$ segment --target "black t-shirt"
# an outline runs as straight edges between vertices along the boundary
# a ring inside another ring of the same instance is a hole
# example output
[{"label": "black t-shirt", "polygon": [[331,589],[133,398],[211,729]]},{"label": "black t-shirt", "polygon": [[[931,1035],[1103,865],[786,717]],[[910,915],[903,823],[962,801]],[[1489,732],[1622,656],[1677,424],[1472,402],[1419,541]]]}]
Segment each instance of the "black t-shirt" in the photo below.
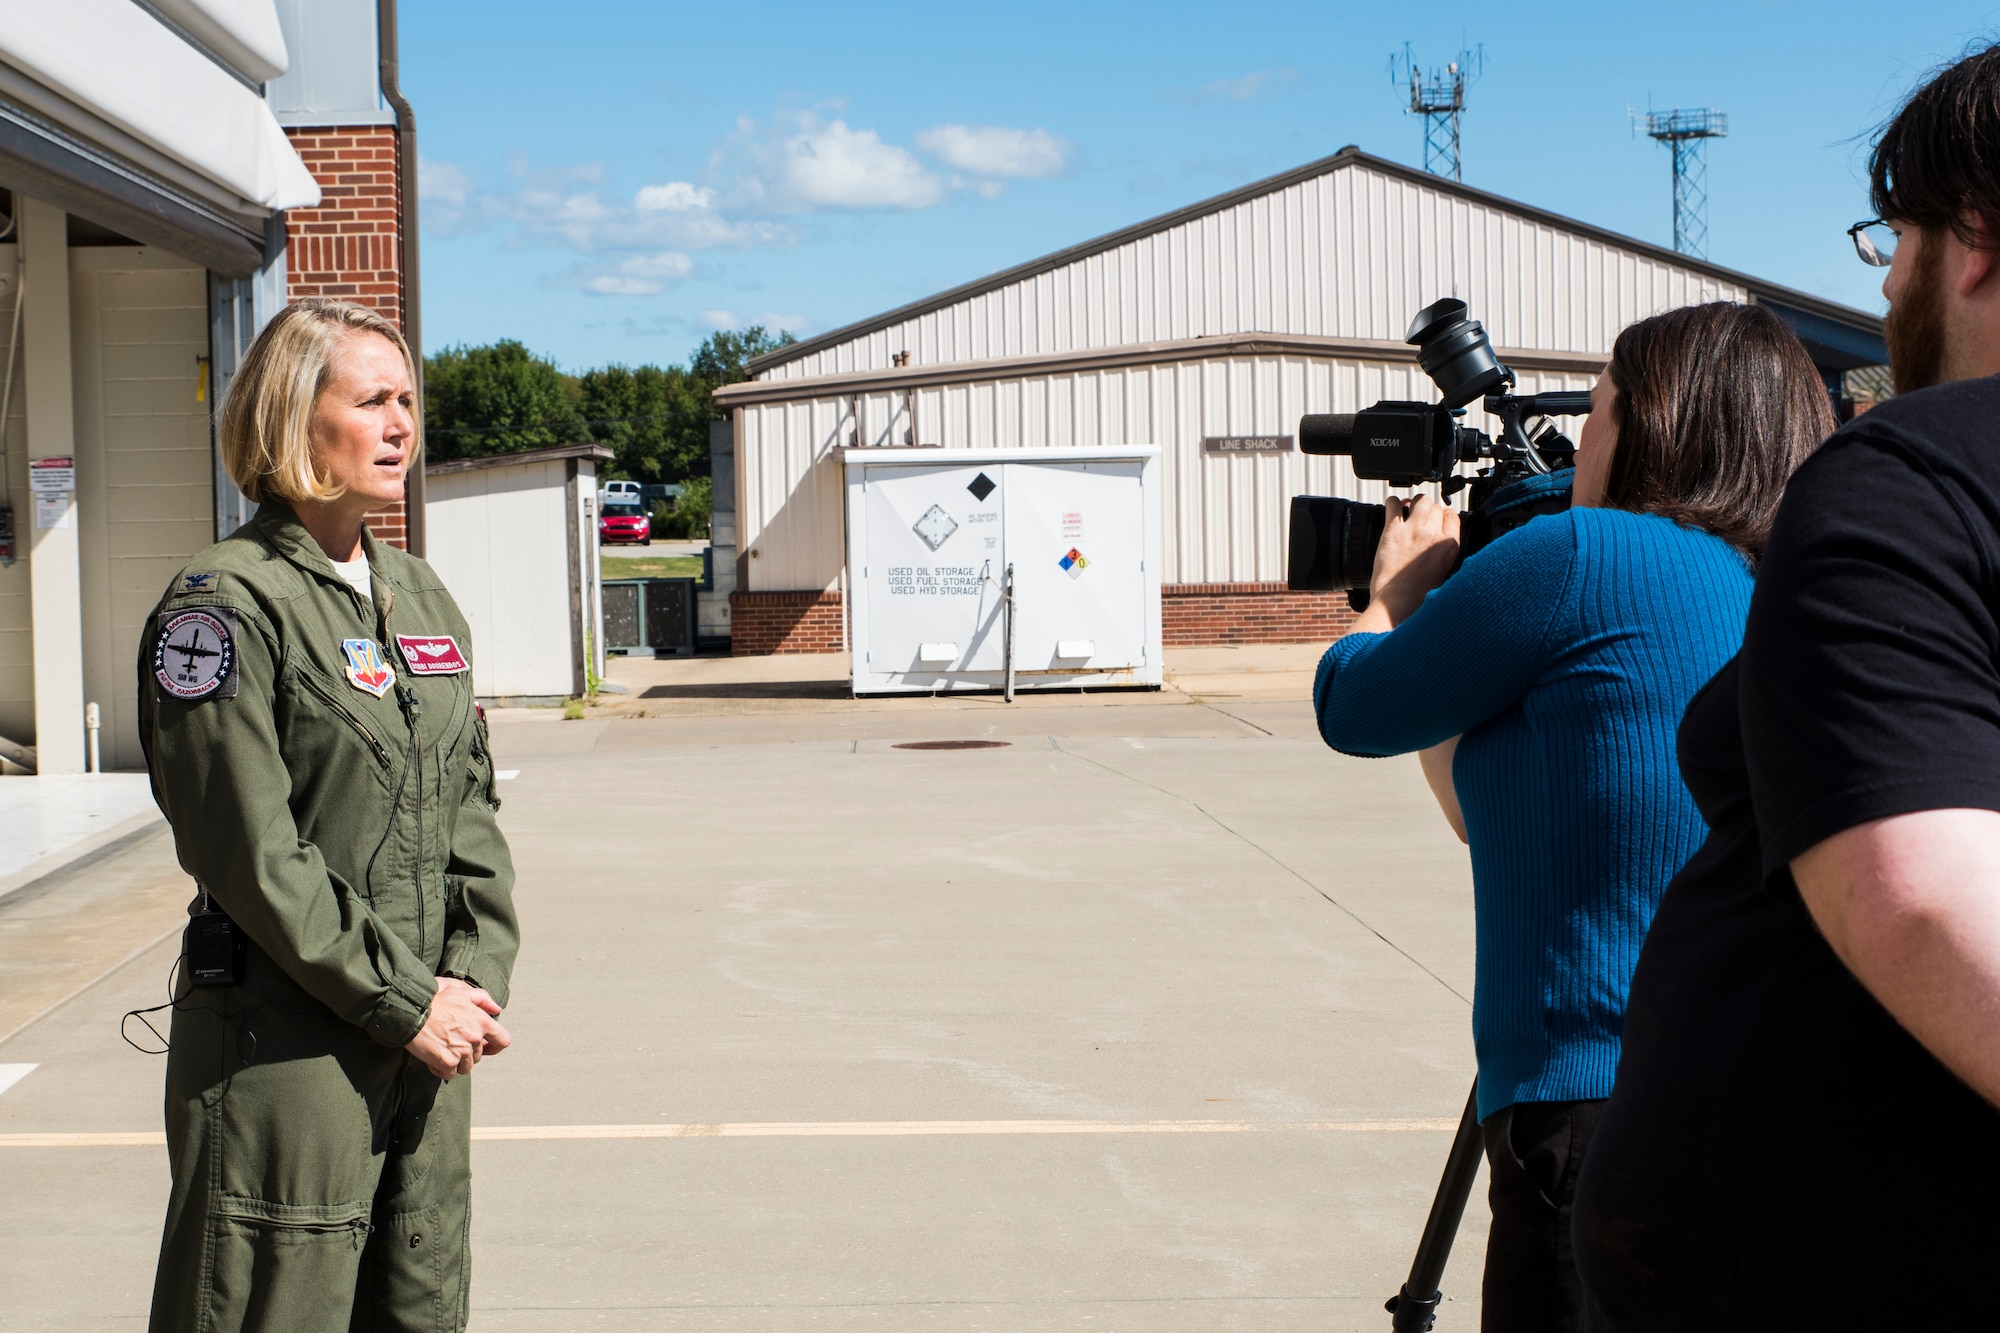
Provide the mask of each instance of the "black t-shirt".
[{"label": "black t-shirt", "polygon": [[1934,808],[2000,808],[2000,378],[1984,379],[1897,398],[1843,428],[1794,477],[1758,577],[1743,652],[1691,703],[1678,737],[1682,775],[1712,829],[1707,843],[1670,886],[1637,963],[1614,1094],[1578,1185],[1578,1261],[1611,1329],[1913,1326],[2000,1258],[2000,1115],[1934,1060],[1846,971],[1815,928],[1790,876],[1789,861],[1831,835],[1873,819]]}]

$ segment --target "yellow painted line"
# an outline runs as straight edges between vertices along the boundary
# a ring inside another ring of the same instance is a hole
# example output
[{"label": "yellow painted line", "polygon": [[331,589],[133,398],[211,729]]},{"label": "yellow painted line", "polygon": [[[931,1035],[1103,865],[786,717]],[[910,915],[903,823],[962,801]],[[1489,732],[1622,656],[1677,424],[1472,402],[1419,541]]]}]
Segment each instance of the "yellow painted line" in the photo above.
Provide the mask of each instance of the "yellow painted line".
[{"label": "yellow painted line", "polygon": [[0,1134],[0,1147],[110,1147],[143,1146],[164,1147],[165,1135],[160,1131],[135,1132],[71,1133],[16,1133]]},{"label": "yellow painted line", "polygon": [[[1456,1119],[1381,1119],[1350,1121],[1257,1122],[1209,1120],[1147,1121],[1062,1120],[853,1122],[784,1122],[491,1126],[473,1127],[471,1139],[482,1142],[570,1141],[661,1139],[1054,1135],[1221,1134],[1292,1132],[1376,1133],[1447,1132],[1457,1129]],[[0,1133],[0,1148],[163,1147],[165,1134],[154,1131],[94,1133]]]}]

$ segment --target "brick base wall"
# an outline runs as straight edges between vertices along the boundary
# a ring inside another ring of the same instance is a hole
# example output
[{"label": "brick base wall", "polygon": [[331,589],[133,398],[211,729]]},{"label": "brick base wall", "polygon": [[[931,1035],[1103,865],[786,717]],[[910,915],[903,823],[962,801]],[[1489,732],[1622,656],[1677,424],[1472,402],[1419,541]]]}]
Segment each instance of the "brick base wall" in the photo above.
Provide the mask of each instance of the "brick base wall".
[{"label": "brick base wall", "polygon": [[772,592],[738,592],[730,593],[731,653],[736,656],[841,652],[845,646],[843,601],[839,592],[786,591]]},{"label": "brick base wall", "polygon": [[[1356,618],[1343,593],[1293,593],[1283,583],[1238,583],[1230,584],[1167,584],[1163,589],[1163,636],[1166,647],[1252,644],[1327,643],[1342,635]],[[730,594],[732,654],[741,656],[840,652],[844,647],[842,596],[836,592],[738,592]]]},{"label": "brick base wall", "polygon": [[[288,138],[322,190],[319,206],[286,211],[288,297],[331,296],[369,306],[405,329],[400,265],[398,141],[394,126],[288,128]],[[407,515],[403,501],[367,519],[369,528],[378,539],[407,549]]]},{"label": "brick base wall", "polygon": [[1163,639],[1166,647],[1252,644],[1327,643],[1343,634],[1357,616],[1348,605],[1345,593],[1295,593],[1283,583],[1169,584],[1163,588]]}]

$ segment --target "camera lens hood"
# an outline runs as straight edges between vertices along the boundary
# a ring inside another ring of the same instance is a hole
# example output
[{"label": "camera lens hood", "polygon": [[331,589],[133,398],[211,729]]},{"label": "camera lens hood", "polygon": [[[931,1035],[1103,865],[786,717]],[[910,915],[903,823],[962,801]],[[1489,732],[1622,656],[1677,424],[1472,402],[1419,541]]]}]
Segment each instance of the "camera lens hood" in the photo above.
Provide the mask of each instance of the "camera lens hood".
[{"label": "camera lens hood", "polygon": [[1440,389],[1444,408],[1459,408],[1513,381],[1512,371],[1498,363],[1482,324],[1466,317],[1467,303],[1455,298],[1443,298],[1416,312],[1404,341],[1418,347],[1418,364]]}]

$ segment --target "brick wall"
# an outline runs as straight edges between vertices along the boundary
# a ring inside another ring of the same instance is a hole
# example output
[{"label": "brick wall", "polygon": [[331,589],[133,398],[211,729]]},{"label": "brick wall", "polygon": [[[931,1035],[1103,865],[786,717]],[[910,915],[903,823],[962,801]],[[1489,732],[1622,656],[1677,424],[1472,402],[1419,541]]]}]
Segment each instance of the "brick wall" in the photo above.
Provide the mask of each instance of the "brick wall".
[{"label": "brick wall", "polygon": [[839,652],[845,647],[842,596],[837,592],[787,591],[773,592],[736,592],[730,594],[732,656]]},{"label": "brick wall", "polygon": [[[1343,593],[1293,593],[1283,583],[1238,583],[1230,584],[1167,584],[1163,589],[1163,639],[1168,647],[1243,644],[1327,643],[1341,635],[1356,618]],[[843,604],[839,592],[738,592],[730,595],[733,655],[755,655],[836,652],[843,650]]]},{"label": "brick wall", "polygon": [[[290,142],[322,189],[322,202],[316,207],[287,210],[287,284],[289,297],[330,296],[368,305],[405,328],[398,227],[399,183],[397,136],[392,126],[288,128]],[[404,505],[370,516],[368,524],[377,537],[398,546],[407,546],[407,520]]]},{"label": "brick wall", "polygon": [[1166,647],[1239,644],[1325,643],[1339,637],[1356,618],[1343,593],[1298,593],[1289,591],[1284,583],[1170,584],[1163,588],[1163,640]]}]

